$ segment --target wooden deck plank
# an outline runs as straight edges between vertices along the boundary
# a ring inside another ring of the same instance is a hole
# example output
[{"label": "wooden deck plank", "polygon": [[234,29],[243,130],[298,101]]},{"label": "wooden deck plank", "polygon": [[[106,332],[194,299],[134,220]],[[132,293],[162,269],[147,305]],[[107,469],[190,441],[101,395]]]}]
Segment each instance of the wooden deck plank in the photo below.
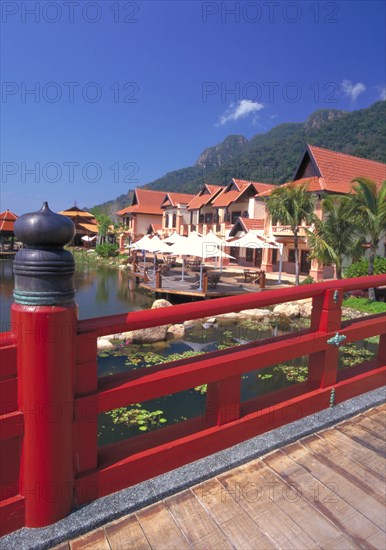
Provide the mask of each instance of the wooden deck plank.
[{"label": "wooden deck plank", "polygon": [[365,412],[365,415],[370,418],[379,422],[385,425],[386,421],[386,405],[382,405],[382,406],[374,408],[370,410]]},{"label": "wooden deck plank", "polygon": [[[345,550],[359,547],[353,540],[343,533],[331,522],[323,515],[306,501],[296,486],[288,486],[279,475],[269,468],[263,468],[263,462],[259,459],[248,464],[240,468],[238,474],[245,474],[245,482],[265,489],[264,494],[265,495],[264,502],[268,505],[269,502],[274,501],[284,514],[288,516],[292,521],[314,541],[314,548],[331,548]],[[223,474],[220,479],[222,480],[232,474]],[[288,519],[283,525],[285,526],[289,525]]]},{"label": "wooden deck plank", "polygon": [[234,495],[240,505],[252,518],[264,534],[265,534],[281,548],[298,550],[300,548],[304,549],[311,548],[320,548],[312,538],[308,535],[285,513],[281,509],[277,504],[272,494],[273,487],[268,486],[264,476],[264,469],[261,469],[261,474],[258,481],[250,482],[248,475],[237,469],[230,473],[221,475],[218,479],[224,488],[230,495]]},{"label": "wooden deck plank", "polygon": [[306,447],[323,456],[323,460],[330,466],[333,472],[338,472],[342,475],[347,477],[367,494],[371,495],[381,503],[385,503],[386,495],[386,487],[381,481],[378,475],[356,461],[350,459],[341,451],[332,445],[327,440],[315,435],[302,439],[302,444],[306,445]]},{"label": "wooden deck plank", "polygon": [[336,426],[337,430],[341,431],[363,446],[374,452],[383,458],[386,456],[385,449],[385,442],[380,438],[375,436],[371,433],[358,424],[346,424],[344,425],[343,424]]},{"label": "wooden deck plank", "polygon": [[151,550],[167,550],[191,548],[199,550],[256,549],[282,548],[288,550],[328,548],[347,550],[353,548],[384,549],[386,545],[384,504],[386,495],[385,484],[385,430],[382,423],[386,415],[386,404],[329,429],[301,440],[198,485],[109,524],[75,540],[56,546],[56,550]]},{"label": "wooden deck plank", "polygon": [[219,526],[233,546],[237,548],[260,548],[269,549],[278,547],[271,540],[262,533],[258,526],[234,499],[231,495],[227,495],[223,487],[217,479],[212,479],[191,489],[200,502]]},{"label": "wooden deck plank", "polygon": [[136,513],[137,518],[151,547],[161,550],[179,550],[191,548],[188,543],[177,526],[165,505],[161,502],[152,505]]},{"label": "wooden deck plank", "polygon": [[316,451],[310,451],[312,450],[297,441],[286,448],[286,453],[291,455],[291,457],[322,483],[327,486],[333,482],[335,488],[334,491],[339,493],[340,497],[344,499],[354,507],[363,515],[383,530],[386,526],[386,520],[384,512],[384,507],[377,499],[370,495],[356,485],[350,478],[349,472],[341,473],[332,468],[330,463],[325,458],[325,457]]},{"label": "wooden deck plank", "polygon": [[357,461],[367,468],[371,470],[375,473],[382,479],[386,479],[386,474],[385,461],[378,455],[362,445],[355,441],[346,434],[341,431],[333,429],[335,430],[329,430],[319,433],[320,437],[327,440],[331,444],[339,449],[349,458]]},{"label": "wooden deck plank", "polygon": [[356,544],[363,548],[376,548],[382,550],[384,549],[386,541],[384,533],[370,521],[361,514],[353,507],[340,497],[339,491],[334,491],[334,484],[325,485],[321,483],[283,451],[277,451],[264,459],[264,462],[270,466],[277,474],[279,474],[288,485],[297,486],[301,488],[303,496],[317,509],[338,527],[341,531],[354,540]]},{"label": "wooden deck plank", "polygon": [[147,550],[151,548],[146,538],[141,526],[134,513],[130,515],[109,524],[105,528],[106,536],[112,550],[125,550],[129,548],[132,550]]},{"label": "wooden deck plank", "polygon": [[78,538],[78,539],[70,542],[70,546],[71,550],[95,550],[96,548],[99,550],[111,550],[108,542],[106,536],[105,532],[103,528],[98,529]]},{"label": "wooden deck plank", "polygon": [[216,543],[222,548],[234,548],[228,543],[224,534],[215,522],[200,503],[196,497],[189,489],[164,500],[164,504],[168,509],[177,525],[190,544],[197,548],[204,547],[210,539],[212,544]]},{"label": "wooden deck plank", "polygon": [[385,426],[381,427],[379,422],[377,422],[371,418],[368,418],[362,415],[360,416],[359,416],[357,421],[359,425],[363,428],[367,430],[375,436],[382,439],[384,442],[385,440],[385,430],[386,430]]}]

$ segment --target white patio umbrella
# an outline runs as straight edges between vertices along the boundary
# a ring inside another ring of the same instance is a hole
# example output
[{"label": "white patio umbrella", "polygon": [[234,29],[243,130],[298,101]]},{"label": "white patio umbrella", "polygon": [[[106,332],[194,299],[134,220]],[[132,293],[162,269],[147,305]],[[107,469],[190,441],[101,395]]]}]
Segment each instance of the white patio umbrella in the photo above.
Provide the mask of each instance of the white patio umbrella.
[{"label": "white patio umbrella", "polygon": [[147,250],[147,246],[151,245],[150,244],[151,239],[150,239],[149,235],[144,235],[142,238],[135,242],[131,243],[130,248],[133,248],[137,250]]},{"label": "white patio umbrella", "polygon": [[208,243],[215,245],[219,247],[220,253],[220,272],[222,272],[222,260],[224,256],[224,253],[222,253],[222,247],[226,246],[228,244],[225,240],[218,237],[213,231],[209,231],[206,235],[202,237],[202,241]]},{"label": "white patio umbrella", "polygon": [[283,244],[278,242],[273,238],[269,238],[263,235],[259,235],[252,231],[248,231],[246,234],[238,239],[234,240],[230,244],[233,246],[238,246],[241,248],[270,248],[279,250],[280,255],[279,266],[279,274],[278,283],[281,284],[282,268],[282,260]]},{"label": "white patio umbrella", "polygon": [[[184,276],[184,264],[185,256],[193,256],[203,259],[211,257],[218,257],[222,255],[225,257],[232,258],[231,256],[222,252],[220,247],[209,242],[203,242],[203,239],[198,240],[196,238],[190,239],[190,235],[186,239],[184,245],[176,244],[171,246],[171,249],[174,254],[182,256],[183,262],[182,281]],[[200,270],[200,275],[199,290],[202,290],[203,263],[201,261]]]},{"label": "white patio umbrella", "polygon": [[189,241],[191,242],[195,241],[196,242],[201,242],[201,241],[203,237],[201,234],[196,231],[192,231],[188,236],[187,239],[191,240]]},{"label": "white patio umbrella", "polygon": [[187,238],[175,232],[173,232],[173,234],[163,239],[163,242],[173,244],[184,242],[186,239]]},{"label": "white patio umbrella", "polygon": [[158,235],[151,237],[146,235],[138,241],[132,244],[130,248],[134,248],[137,250],[143,250],[145,254],[145,251],[150,252],[154,254],[154,273],[156,269],[156,252],[168,252],[169,246],[167,251],[166,249],[167,245],[160,239]]}]

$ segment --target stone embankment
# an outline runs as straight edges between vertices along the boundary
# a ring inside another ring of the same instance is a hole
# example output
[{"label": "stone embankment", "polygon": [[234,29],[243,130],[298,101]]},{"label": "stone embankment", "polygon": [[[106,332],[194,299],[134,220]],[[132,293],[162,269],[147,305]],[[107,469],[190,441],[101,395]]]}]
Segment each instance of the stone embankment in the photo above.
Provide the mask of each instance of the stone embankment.
[{"label": "stone embankment", "polygon": [[[188,320],[182,324],[166,325],[155,327],[135,330],[107,336],[98,339],[98,350],[111,350],[115,348],[114,341],[126,341],[139,344],[152,343],[169,339],[179,339],[184,337],[186,329],[198,325],[202,325],[205,329],[214,326],[219,322],[236,322],[244,320],[253,320],[268,324],[272,319],[285,317],[289,319],[301,318],[307,318],[311,316],[312,304],[311,298],[294,302],[285,303],[276,305],[273,309],[253,309],[243,310],[239,312],[233,312],[213,317]],[[154,302],[151,309],[163,307],[169,307],[173,305],[166,300],[161,299]]]}]

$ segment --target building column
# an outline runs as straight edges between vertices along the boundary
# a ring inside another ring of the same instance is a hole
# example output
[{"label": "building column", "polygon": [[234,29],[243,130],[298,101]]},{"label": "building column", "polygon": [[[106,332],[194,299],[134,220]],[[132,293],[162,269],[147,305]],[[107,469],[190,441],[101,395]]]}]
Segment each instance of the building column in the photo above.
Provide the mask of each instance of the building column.
[{"label": "building column", "polygon": [[309,276],[313,277],[313,279],[317,282],[323,281],[323,269],[324,267],[322,263],[315,259],[311,259],[311,265],[309,273]]},{"label": "building column", "polygon": [[177,214],[176,219],[176,227],[175,229],[177,234],[180,234],[180,229],[182,220],[182,216],[181,214]]},{"label": "building column", "polygon": [[122,232],[119,236],[119,250],[120,252],[124,252],[124,244],[126,235],[123,233]]},{"label": "building column", "polygon": [[262,252],[262,256],[261,269],[265,271],[266,273],[270,273],[273,271],[272,260],[272,249],[270,248],[263,248]]}]

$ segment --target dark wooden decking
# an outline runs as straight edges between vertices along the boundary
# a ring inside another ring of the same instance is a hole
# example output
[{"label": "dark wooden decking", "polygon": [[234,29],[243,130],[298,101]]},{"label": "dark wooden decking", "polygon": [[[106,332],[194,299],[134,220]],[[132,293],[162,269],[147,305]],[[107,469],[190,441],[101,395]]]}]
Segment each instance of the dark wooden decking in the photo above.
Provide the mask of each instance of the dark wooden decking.
[{"label": "dark wooden decking", "polygon": [[130,515],[108,524],[75,540],[59,545],[56,549],[77,550],[84,549],[103,550],[158,549],[226,549],[255,550],[275,548],[293,549],[320,548],[336,549],[375,548],[384,550],[386,546],[385,481],[385,444],[386,404],[323,431],[218,476]]}]

